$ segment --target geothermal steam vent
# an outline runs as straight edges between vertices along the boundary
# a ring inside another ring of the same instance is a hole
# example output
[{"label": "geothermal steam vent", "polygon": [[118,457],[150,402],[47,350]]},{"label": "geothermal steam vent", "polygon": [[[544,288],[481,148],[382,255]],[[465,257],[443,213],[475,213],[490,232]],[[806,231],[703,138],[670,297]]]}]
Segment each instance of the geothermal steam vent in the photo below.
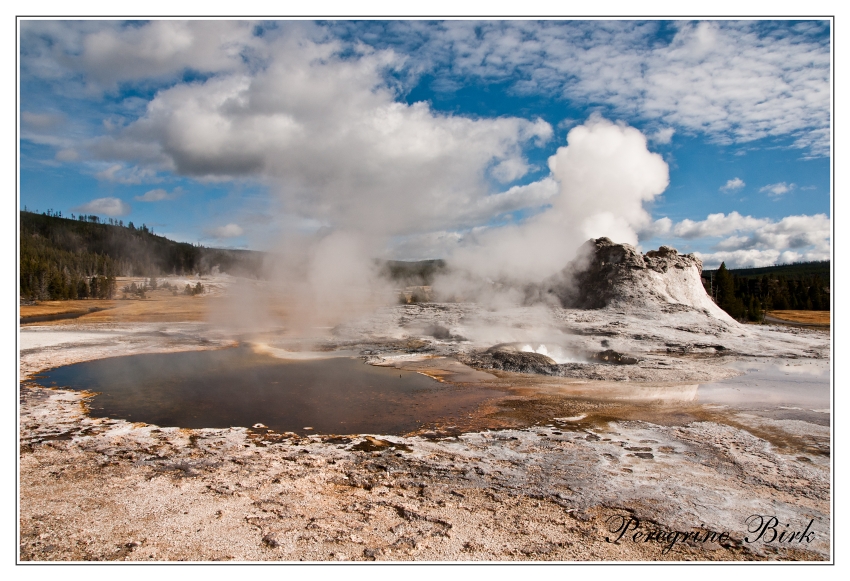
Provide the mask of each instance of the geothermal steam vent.
[{"label": "geothermal steam vent", "polygon": [[[594,309],[612,311],[601,316],[621,318],[624,314],[636,321],[643,319],[664,320],[678,328],[695,326],[713,328],[715,332],[727,331],[738,324],[709,298],[701,282],[702,262],[692,254],[681,255],[674,249],[665,246],[644,255],[628,244],[617,244],[606,238],[591,239],[580,248],[577,258],[559,273],[532,291],[532,302],[556,297],[564,309]],[[574,345],[571,352],[582,355],[584,362],[557,363],[545,354],[530,351],[520,343],[502,343],[482,351],[458,354],[460,361],[477,368],[566,377],[609,379],[618,375],[602,368],[613,366],[636,366],[642,361],[637,357],[610,349],[608,340],[601,341],[604,351],[596,351],[587,344],[580,346]],[[647,377],[659,378],[659,369],[651,363],[643,367]],[[632,343],[630,348],[645,352],[647,347]],[[634,379],[638,371],[633,369],[627,373]]]},{"label": "geothermal steam vent", "polygon": [[650,251],[643,255],[630,245],[614,243],[607,237],[587,241],[580,249],[578,257],[547,285],[547,292],[554,294],[565,308],[598,309],[608,307],[624,309],[635,314],[641,311],[658,312],[696,311],[734,325],[734,320],[718,307],[706,293],[701,281],[702,261],[692,254],[681,255],[673,248],[662,246],[656,251]]}]

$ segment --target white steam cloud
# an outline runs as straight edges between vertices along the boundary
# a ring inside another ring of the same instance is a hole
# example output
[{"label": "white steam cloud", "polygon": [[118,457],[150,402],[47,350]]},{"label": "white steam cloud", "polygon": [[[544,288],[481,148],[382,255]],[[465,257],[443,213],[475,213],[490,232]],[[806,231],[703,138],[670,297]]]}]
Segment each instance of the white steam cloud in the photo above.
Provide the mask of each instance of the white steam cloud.
[{"label": "white steam cloud", "polygon": [[669,181],[668,167],[660,155],[648,151],[646,137],[637,129],[621,124],[615,124],[599,116],[593,116],[584,124],[573,128],[568,134],[566,146],[560,148],[549,160],[551,178],[557,185],[557,193],[549,200],[550,208],[520,224],[484,230],[468,236],[468,242],[452,257],[451,262],[465,270],[490,280],[511,279],[521,281],[538,281],[559,271],[573,257],[578,246],[589,238],[606,236],[618,242],[638,244],[638,233],[653,224],[644,206],[665,190]]}]

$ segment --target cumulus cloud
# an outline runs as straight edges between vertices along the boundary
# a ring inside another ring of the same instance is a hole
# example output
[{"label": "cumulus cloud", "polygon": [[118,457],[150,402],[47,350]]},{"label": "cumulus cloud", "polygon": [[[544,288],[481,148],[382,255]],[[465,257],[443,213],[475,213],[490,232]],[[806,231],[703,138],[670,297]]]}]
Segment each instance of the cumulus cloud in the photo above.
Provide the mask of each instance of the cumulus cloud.
[{"label": "cumulus cloud", "polygon": [[831,243],[831,220],[824,214],[787,216],[778,221],[765,218],[754,218],[733,212],[729,214],[712,214],[702,221],[684,220],[674,225],[671,231],[675,236],[691,240],[702,238],[723,238],[714,244],[711,253],[697,253],[706,263],[707,268],[715,267],[725,260],[728,266],[762,266],[799,260],[829,260]]},{"label": "cumulus cloud", "polygon": [[491,170],[491,174],[499,181],[503,183],[508,183],[517,180],[526,174],[530,168],[528,164],[521,158],[514,157],[500,162]]},{"label": "cumulus cloud", "polygon": [[666,236],[672,231],[672,220],[667,217],[663,217],[656,220],[638,231],[638,237],[642,240],[649,239],[658,236]]},{"label": "cumulus cloud", "polygon": [[725,192],[735,191],[741,189],[746,185],[744,181],[737,177],[729,180],[722,186],[718,189]]},{"label": "cumulus cloud", "polygon": [[769,184],[759,189],[759,191],[764,193],[765,192],[771,197],[778,197],[795,189],[797,185],[793,183],[789,184],[785,182],[780,182],[773,184]]},{"label": "cumulus cloud", "polygon": [[234,223],[230,223],[223,226],[211,228],[205,232],[211,237],[219,239],[225,239],[238,237],[243,235],[244,231],[242,227]]},{"label": "cumulus cloud", "polygon": [[125,216],[130,213],[131,209],[130,205],[118,198],[112,197],[105,197],[96,199],[75,208],[74,211],[82,213],[105,215],[111,217]]},{"label": "cumulus cloud", "polygon": [[721,213],[711,214],[703,221],[695,221],[688,219],[683,220],[675,225],[672,230],[673,234],[678,237],[688,239],[723,236],[737,231],[757,229],[769,223],[768,219],[757,219],[750,216],[744,216],[734,211],[728,214]]},{"label": "cumulus cloud", "polygon": [[208,20],[156,20],[144,23],[107,21],[72,21],[26,20],[21,23],[22,69],[28,74],[48,80],[83,78],[87,91],[98,91],[115,88],[119,82],[156,78],[164,79],[177,76],[187,70],[209,73],[220,73],[244,69],[252,57],[261,58],[259,38],[252,33],[256,24],[246,21]]},{"label": "cumulus cloud", "polygon": [[179,196],[182,190],[179,186],[170,193],[163,189],[159,188],[150,190],[139,196],[135,196],[135,200],[146,202],[155,202],[167,200],[172,200]]}]

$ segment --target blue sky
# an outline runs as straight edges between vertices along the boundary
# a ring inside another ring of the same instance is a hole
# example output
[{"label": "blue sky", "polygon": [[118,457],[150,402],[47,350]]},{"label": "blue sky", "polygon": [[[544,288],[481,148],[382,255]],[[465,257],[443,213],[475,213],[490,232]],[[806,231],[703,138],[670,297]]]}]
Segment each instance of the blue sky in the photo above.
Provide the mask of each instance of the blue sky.
[{"label": "blue sky", "polygon": [[525,268],[530,254],[551,254],[555,264],[570,252],[551,251],[601,234],[648,249],[664,244],[701,255],[707,266],[748,266],[830,258],[830,25],[828,21],[358,21],[327,22],[171,21],[20,21],[20,205],[32,210],[95,214],[149,226],[170,238],[213,246],[269,249],[294,236],[319,236],[335,231],[358,233],[375,255],[404,259],[501,254]]}]

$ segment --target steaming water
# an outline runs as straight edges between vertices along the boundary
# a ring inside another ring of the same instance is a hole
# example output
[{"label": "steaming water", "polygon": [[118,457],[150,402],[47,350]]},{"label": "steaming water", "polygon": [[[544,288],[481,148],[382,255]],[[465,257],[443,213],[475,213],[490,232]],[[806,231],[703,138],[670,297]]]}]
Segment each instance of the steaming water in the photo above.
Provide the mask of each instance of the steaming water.
[{"label": "steaming water", "polygon": [[415,430],[427,423],[449,422],[474,411],[481,402],[500,393],[482,388],[467,388],[440,383],[419,373],[369,366],[358,360],[344,357],[309,360],[287,361],[245,348],[160,354],[145,354],[104,359],[62,367],[41,374],[35,381],[41,385],[99,392],[89,403],[92,417],[108,417],[169,427],[198,428],[223,428],[261,423],[277,431],[348,434],[360,433],[401,434]]}]

